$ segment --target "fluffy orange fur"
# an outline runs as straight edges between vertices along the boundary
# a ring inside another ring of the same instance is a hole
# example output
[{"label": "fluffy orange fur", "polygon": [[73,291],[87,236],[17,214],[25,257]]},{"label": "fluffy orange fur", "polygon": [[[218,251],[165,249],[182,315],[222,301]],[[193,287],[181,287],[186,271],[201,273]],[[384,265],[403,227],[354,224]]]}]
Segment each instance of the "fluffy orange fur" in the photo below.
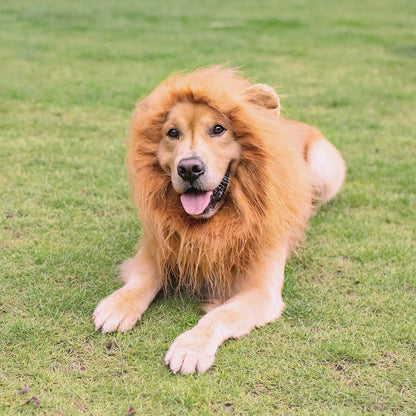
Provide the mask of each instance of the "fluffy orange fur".
[{"label": "fluffy orange fur", "polygon": [[[160,290],[169,286],[188,289],[208,298],[210,308],[195,326],[177,337],[166,352],[165,361],[174,373],[188,374],[196,371],[203,373],[213,364],[218,347],[228,338],[244,336],[254,328],[276,321],[285,308],[282,296],[285,261],[291,250],[299,243],[314,205],[329,201],[341,188],[345,175],[345,164],[338,150],[315,128],[298,122],[279,118],[280,102],[274,90],[265,84],[252,85],[232,70],[213,66],[187,75],[172,75],[137,106],[132,119],[127,163],[135,200],[143,226],[140,249],[134,257],[125,261],[120,270],[124,285],[99,303],[93,314],[95,328],[104,332],[127,331],[135,325]],[[190,187],[183,187],[181,180],[187,181]],[[193,166],[188,163],[186,173],[184,163],[192,160]],[[219,126],[222,134],[216,134]]]},{"label": "fluffy orange fur", "polygon": [[[306,223],[312,211],[312,185],[304,154],[293,150],[294,144],[289,142],[284,131],[286,127],[280,127],[275,113],[268,111],[246,94],[251,84],[239,76],[234,70],[212,67],[186,75],[178,74],[170,77],[160,85],[143,101],[138,103],[132,119],[127,164],[135,201],[143,227],[143,239],[152,246],[161,276],[165,284],[190,289],[198,293],[207,290],[210,298],[226,298],[231,295],[234,282],[250,271],[251,266],[256,263],[274,248],[288,243],[291,250],[301,240]],[[185,213],[180,204],[179,196],[172,187],[169,176],[161,169],[157,157],[159,144],[162,138],[162,126],[172,106],[179,102],[204,103],[215,109],[231,121],[234,136],[242,148],[241,160],[229,186],[225,203],[211,219],[197,219]]]}]

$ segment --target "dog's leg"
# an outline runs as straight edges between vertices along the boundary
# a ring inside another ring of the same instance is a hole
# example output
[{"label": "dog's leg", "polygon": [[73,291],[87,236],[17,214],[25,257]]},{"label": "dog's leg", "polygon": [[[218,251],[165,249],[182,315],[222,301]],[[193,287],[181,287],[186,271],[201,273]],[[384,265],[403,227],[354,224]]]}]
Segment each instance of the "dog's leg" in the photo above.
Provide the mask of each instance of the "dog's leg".
[{"label": "dog's leg", "polygon": [[102,328],[103,333],[112,332],[117,330],[124,332],[132,328],[160,290],[162,286],[162,282],[157,271],[157,267],[149,249],[142,248],[135,257],[127,260],[121,265],[121,278],[125,283],[125,285],[101,301],[95,310],[93,316],[96,330]]},{"label": "dog's leg", "polygon": [[321,203],[326,203],[336,195],[342,186],[345,176],[346,168],[344,160],[338,150],[328,141],[322,137],[323,138],[313,141],[309,147],[307,157],[309,163],[313,189],[317,201]]},{"label": "dog's leg", "polygon": [[177,337],[167,352],[165,362],[174,373],[188,374],[196,371],[203,373],[213,364],[218,347],[228,338],[237,338],[249,333],[253,328],[262,326],[279,318],[284,309],[284,305],[281,294],[284,280],[284,266],[286,258],[286,247],[282,247],[271,256],[266,257],[262,264],[255,266],[249,275],[243,277],[235,295],[227,301],[209,312],[202,318],[194,328]]}]

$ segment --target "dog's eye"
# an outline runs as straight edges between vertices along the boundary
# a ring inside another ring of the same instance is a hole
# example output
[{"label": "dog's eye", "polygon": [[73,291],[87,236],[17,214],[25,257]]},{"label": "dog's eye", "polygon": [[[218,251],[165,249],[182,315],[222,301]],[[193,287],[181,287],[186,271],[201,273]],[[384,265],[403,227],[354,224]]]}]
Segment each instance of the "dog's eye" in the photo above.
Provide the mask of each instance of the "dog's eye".
[{"label": "dog's eye", "polygon": [[167,136],[174,139],[178,139],[179,137],[179,132],[176,128],[172,128],[167,132]]},{"label": "dog's eye", "polygon": [[221,125],[217,124],[217,126],[216,124],[212,130],[212,135],[219,135],[223,133],[226,129]]}]

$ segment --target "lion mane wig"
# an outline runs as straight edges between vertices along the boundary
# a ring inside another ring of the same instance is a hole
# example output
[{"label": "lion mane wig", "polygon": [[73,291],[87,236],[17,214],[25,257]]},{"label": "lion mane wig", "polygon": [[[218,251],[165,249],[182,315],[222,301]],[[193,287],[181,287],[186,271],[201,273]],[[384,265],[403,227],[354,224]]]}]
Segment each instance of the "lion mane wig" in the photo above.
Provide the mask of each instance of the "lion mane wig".
[{"label": "lion mane wig", "polygon": [[[312,188],[304,156],[293,151],[293,147],[283,135],[279,127],[278,115],[280,103],[276,95],[258,93],[251,83],[240,76],[235,70],[210,66],[187,75],[181,73],[170,76],[145,99],[137,104],[132,119],[128,144],[127,164],[134,199],[143,227],[142,239],[153,246],[160,274],[166,286],[189,289],[212,299],[222,299],[231,295],[234,282],[250,271],[251,266],[277,246],[288,243],[288,252],[299,244],[307,221],[312,211]],[[229,185],[224,204],[214,216],[208,219],[197,219],[185,213],[181,205],[179,196],[172,187],[170,176],[165,173],[158,162],[158,149],[162,136],[162,127],[171,108],[178,102],[203,103],[213,108],[229,119],[235,139],[241,146],[241,159]]]}]

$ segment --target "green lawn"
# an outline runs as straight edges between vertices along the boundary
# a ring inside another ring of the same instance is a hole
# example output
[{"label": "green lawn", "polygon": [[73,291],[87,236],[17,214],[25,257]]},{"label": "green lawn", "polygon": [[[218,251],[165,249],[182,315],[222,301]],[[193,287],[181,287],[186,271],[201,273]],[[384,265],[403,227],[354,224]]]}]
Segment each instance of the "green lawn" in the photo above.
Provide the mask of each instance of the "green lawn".
[{"label": "green lawn", "polygon": [[[164,1],[102,1],[1,0],[0,13],[0,414],[127,415],[130,407],[139,415],[361,415],[416,414],[416,115],[416,4],[415,0],[285,1],[210,1],[178,0],[173,7]],[[213,368],[205,375],[173,376],[163,361],[168,347],[176,336],[196,323],[201,313],[195,300],[177,297],[158,297],[143,317],[143,322],[128,333],[104,335],[94,331],[91,315],[98,301],[117,288],[117,265],[133,253],[141,228],[129,194],[124,161],[124,142],[135,100],[149,92],[172,71],[220,63],[241,67],[244,74],[276,87],[283,96],[284,115],[318,126],[341,151],[348,165],[348,178],[340,195],[312,219],[303,248],[288,263],[284,296],[287,308],[279,322],[254,331],[242,340],[231,340],[220,348]]]}]

